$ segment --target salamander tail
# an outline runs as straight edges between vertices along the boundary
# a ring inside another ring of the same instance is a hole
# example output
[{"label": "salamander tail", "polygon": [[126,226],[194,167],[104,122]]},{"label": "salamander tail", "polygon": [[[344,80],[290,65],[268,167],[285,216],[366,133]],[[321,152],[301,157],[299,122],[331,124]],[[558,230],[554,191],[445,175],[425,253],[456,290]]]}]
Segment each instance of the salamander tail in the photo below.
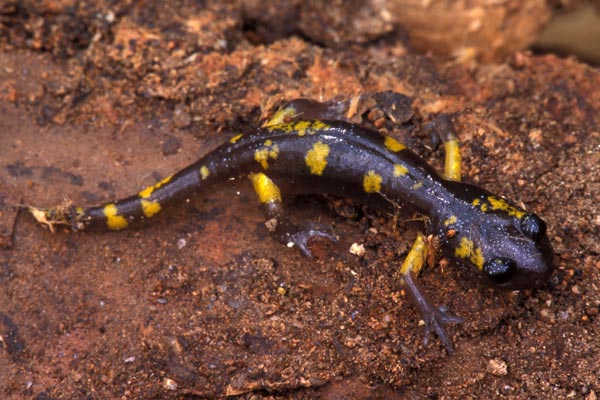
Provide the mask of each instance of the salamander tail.
[{"label": "salamander tail", "polygon": [[62,204],[49,208],[41,208],[30,206],[26,208],[32,216],[43,226],[48,228],[51,232],[55,233],[56,226],[63,225],[68,227],[75,231],[83,228],[82,224],[77,216],[82,214],[82,209],[74,206],[69,200],[65,200]]}]

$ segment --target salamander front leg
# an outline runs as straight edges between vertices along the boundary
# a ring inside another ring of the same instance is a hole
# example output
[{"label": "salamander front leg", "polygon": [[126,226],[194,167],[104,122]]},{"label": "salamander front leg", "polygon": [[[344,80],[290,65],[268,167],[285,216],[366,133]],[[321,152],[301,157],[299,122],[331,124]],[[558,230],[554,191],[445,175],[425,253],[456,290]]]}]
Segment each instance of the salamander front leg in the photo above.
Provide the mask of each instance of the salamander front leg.
[{"label": "salamander front leg", "polygon": [[416,277],[426,260],[428,249],[422,234],[419,233],[411,249],[402,265],[400,272],[402,282],[408,293],[412,303],[418,311],[425,324],[425,331],[424,344],[428,343],[429,334],[433,331],[437,334],[449,354],[453,354],[453,346],[446,333],[443,325],[450,323],[460,323],[464,321],[461,318],[447,314],[445,307],[435,307],[424,291],[417,282]]},{"label": "salamander front leg", "polygon": [[337,243],[336,237],[327,231],[318,229],[315,227],[299,227],[292,223],[286,218],[283,208],[280,189],[272,180],[263,173],[252,173],[249,177],[260,200],[267,220],[265,224],[269,232],[274,239],[290,247],[296,247],[307,257],[312,258],[313,256],[308,246],[308,241],[313,237],[322,237]]}]

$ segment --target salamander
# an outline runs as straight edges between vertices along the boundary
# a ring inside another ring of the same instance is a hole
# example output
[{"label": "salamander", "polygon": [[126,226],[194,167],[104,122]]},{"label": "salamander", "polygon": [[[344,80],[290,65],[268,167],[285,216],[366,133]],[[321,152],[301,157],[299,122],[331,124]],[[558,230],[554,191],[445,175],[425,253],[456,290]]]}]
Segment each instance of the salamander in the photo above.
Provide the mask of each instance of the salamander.
[{"label": "salamander", "polygon": [[285,216],[281,193],[302,194],[326,193],[346,197],[381,210],[395,208],[414,210],[428,219],[423,232],[417,232],[415,241],[398,270],[401,282],[425,323],[425,341],[431,331],[435,332],[450,354],[453,348],[444,328],[444,324],[462,322],[460,318],[448,314],[443,307],[436,308],[416,280],[417,275],[433,254],[438,253],[454,262],[470,277],[483,281],[496,288],[515,290],[539,287],[546,281],[554,269],[552,250],[543,220],[502,197],[476,186],[461,182],[461,162],[458,138],[449,118],[439,118],[434,127],[445,148],[444,174],[440,174],[398,140],[340,118],[331,108],[312,100],[298,99],[285,106],[255,132],[233,136],[226,142],[187,167],[130,197],[94,207],[61,206],[53,208],[29,208],[36,219],[52,228],[57,224],[66,224],[74,230],[105,229],[120,230],[161,213],[167,206],[233,178],[249,177],[265,214],[267,229],[276,240],[299,250],[306,256],[312,257],[307,241],[317,236],[336,241],[334,234],[311,224],[295,225]]}]

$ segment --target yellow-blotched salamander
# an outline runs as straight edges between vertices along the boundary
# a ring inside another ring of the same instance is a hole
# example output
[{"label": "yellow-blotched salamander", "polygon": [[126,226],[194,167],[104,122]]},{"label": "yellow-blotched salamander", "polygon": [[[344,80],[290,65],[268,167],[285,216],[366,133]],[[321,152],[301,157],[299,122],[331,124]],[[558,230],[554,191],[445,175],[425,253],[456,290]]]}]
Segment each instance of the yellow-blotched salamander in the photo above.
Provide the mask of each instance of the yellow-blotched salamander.
[{"label": "yellow-blotched salamander", "polygon": [[[553,270],[553,254],[546,232],[545,223],[537,216],[496,195],[478,187],[460,182],[460,153],[457,139],[449,119],[441,119],[436,128],[445,148],[446,156],[444,178],[396,139],[344,121],[320,119],[324,116],[331,118],[330,110],[321,103],[298,98],[290,103],[272,117],[264,127],[251,134],[237,135],[193,164],[130,197],[96,207],[58,207],[50,209],[29,208],[37,220],[48,225],[65,224],[76,230],[99,228],[118,230],[126,228],[135,222],[155,216],[167,205],[234,177],[249,177],[266,214],[268,229],[274,238],[285,244],[298,247],[307,257],[312,255],[306,244],[311,237],[319,236],[335,240],[329,232],[309,227],[302,228],[293,224],[285,217],[282,205],[282,191],[297,194],[328,193],[348,197],[380,209],[392,205],[415,210],[428,218],[426,235],[432,235],[442,254],[451,259],[470,276],[482,279],[494,287],[506,289],[535,288],[545,282]],[[448,351],[452,353],[452,346],[442,325],[451,322],[460,322],[459,318],[446,314],[443,308],[435,308],[416,281],[416,276],[432,250],[422,233],[418,233],[417,238],[399,270],[405,288],[426,324],[426,339],[431,330],[435,331]]]}]

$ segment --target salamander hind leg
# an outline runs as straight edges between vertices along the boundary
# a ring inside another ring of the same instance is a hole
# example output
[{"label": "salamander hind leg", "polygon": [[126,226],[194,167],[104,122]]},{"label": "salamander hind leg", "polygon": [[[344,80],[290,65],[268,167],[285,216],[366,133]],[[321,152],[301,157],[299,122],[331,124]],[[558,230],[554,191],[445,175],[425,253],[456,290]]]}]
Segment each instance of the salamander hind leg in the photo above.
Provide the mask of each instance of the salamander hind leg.
[{"label": "salamander hind leg", "polygon": [[449,354],[453,354],[453,346],[444,329],[444,325],[450,323],[463,323],[461,318],[448,314],[445,307],[435,307],[424,291],[417,282],[416,277],[426,260],[428,249],[422,234],[419,233],[401,268],[400,273],[403,284],[409,295],[410,300],[421,316],[425,324],[425,330],[424,343],[427,344],[429,336],[432,331],[436,333]]},{"label": "salamander hind leg", "polygon": [[273,114],[264,122],[263,126],[267,127],[302,120],[347,120],[346,114],[349,106],[347,101],[333,100],[326,102],[319,102],[314,100],[303,98],[298,98],[290,101]]},{"label": "salamander hind leg", "polygon": [[444,114],[438,116],[425,127],[430,133],[435,146],[436,148],[440,140],[444,146],[445,157],[444,170],[444,175],[446,179],[453,181],[460,182],[461,180],[461,164],[462,160],[460,150],[460,143],[454,126],[449,116]]},{"label": "salamander hind leg", "polygon": [[265,224],[269,232],[274,239],[290,247],[296,247],[307,257],[312,258],[313,255],[308,246],[309,240],[313,237],[322,237],[330,240],[335,243],[338,239],[332,234],[326,230],[322,230],[315,226],[299,227],[289,221],[284,212],[283,207],[280,189],[270,178],[263,173],[254,173],[249,175],[250,179],[262,205],[267,220]]}]

